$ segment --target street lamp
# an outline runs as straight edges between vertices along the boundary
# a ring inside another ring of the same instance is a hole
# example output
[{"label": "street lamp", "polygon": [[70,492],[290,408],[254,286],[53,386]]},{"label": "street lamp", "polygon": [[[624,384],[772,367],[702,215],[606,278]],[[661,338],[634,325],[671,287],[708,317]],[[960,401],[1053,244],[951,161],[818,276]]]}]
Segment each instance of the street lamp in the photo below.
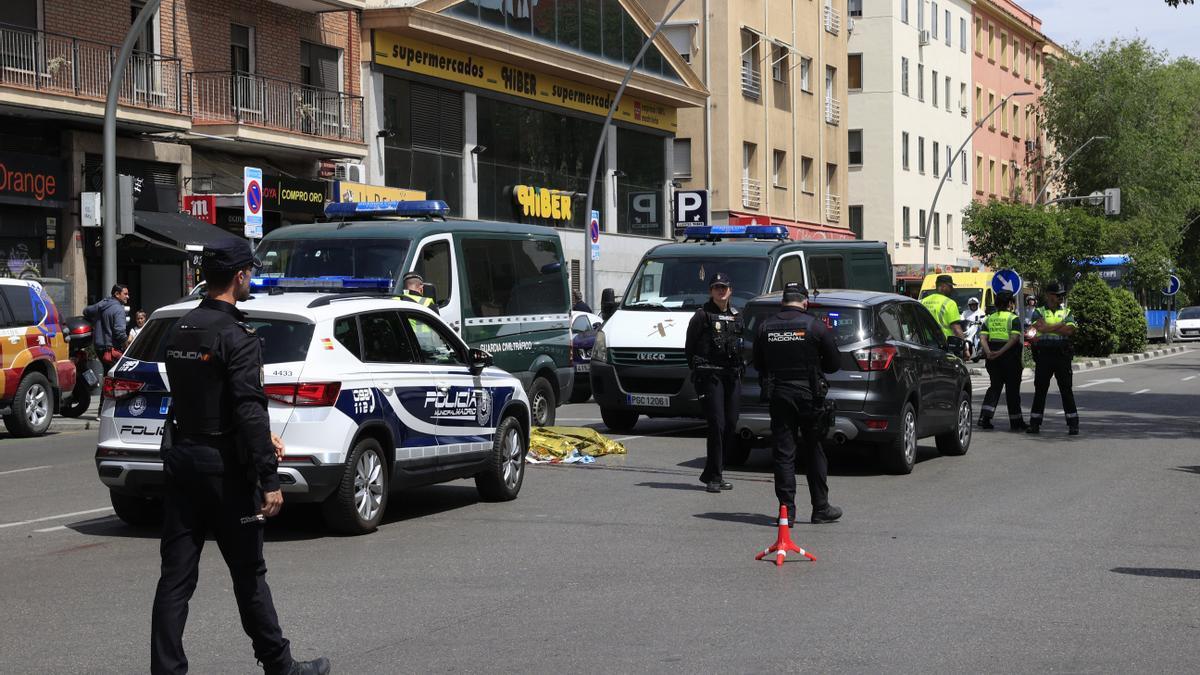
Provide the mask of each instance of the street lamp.
[{"label": "street lamp", "polygon": [[1097,135],[1091,137],[1081,145],[1064,160],[1051,174],[1044,182],[1041,190],[1033,202],[1036,204],[1043,204],[1042,199],[1046,194],[1051,183],[1070,161],[1091,143],[1097,140],[1109,140],[1108,136]]},{"label": "street lamp", "polygon": [[[929,259],[929,246],[935,209],[941,191],[949,175],[949,171],[944,171],[932,201],[924,226],[923,257],[922,276],[928,275]],[[998,104],[985,116],[976,123],[972,131],[963,142],[949,162],[950,167],[963,152],[973,137],[983,125],[990,118],[999,110],[1005,107],[1010,98],[1033,95],[1033,92],[1025,91],[1021,92],[1014,92],[1002,98]]]}]

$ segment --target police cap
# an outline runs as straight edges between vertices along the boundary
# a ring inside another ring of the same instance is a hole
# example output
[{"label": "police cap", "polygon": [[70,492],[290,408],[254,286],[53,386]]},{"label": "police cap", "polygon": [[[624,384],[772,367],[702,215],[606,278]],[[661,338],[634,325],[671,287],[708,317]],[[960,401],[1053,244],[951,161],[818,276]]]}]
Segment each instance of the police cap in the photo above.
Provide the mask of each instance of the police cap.
[{"label": "police cap", "polygon": [[419,274],[415,272],[410,272],[405,274],[401,282],[406,285],[409,281],[414,280],[418,281],[419,283],[424,284],[423,277]]},{"label": "police cap", "polygon": [[1045,294],[1052,295],[1065,295],[1065,289],[1061,283],[1057,281],[1051,281],[1043,288]]},{"label": "police cap", "polygon": [[262,262],[255,257],[249,244],[244,240],[230,236],[206,244],[197,252],[194,247],[189,247],[193,252],[193,264],[199,264],[204,270],[218,271],[241,270],[248,266],[252,266],[257,269],[262,267]]},{"label": "police cap", "polygon": [[729,287],[733,287],[729,276],[723,272],[716,272],[710,280],[709,287],[711,288],[715,286],[721,285]]},{"label": "police cap", "polygon": [[942,274],[937,277],[935,282],[937,286],[938,285],[946,284],[954,286],[954,281],[952,276],[948,274]]},{"label": "police cap", "polygon": [[807,299],[809,294],[803,284],[796,282],[790,282],[784,285],[782,300],[783,303],[793,303],[800,302]]}]

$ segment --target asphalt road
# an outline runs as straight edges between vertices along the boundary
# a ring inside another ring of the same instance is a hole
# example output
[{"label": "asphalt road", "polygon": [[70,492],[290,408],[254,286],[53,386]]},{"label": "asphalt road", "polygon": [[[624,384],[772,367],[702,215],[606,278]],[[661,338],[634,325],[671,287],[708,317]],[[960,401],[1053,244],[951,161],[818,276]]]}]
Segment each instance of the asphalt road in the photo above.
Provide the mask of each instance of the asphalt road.
[{"label": "asphalt road", "polygon": [[[1053,394],[1042,437],[978,431],[966,457],[939,457],[928,439],[912,476],[883,476],[861,451],[843,452],[834,462],[830,497],[847,511],[842,523],[794,528],[796,542],[818,555],[819,562],[788,562],[781,570],[752,556],[774,540],[774,501],[766,451],[757,451],[746,469],[729,473],[736,489],[710,496],[697,480],[704,444],[695,423],[644,421],[626,442],[630,453],[588,466],[531,466],[520,499],[506,504],[481,503],[468,480],[397,495],[379,532],[354,539],[327,535],[306,508],[289,510],[268,528],[269,576],[285,630],[298,657],[327,654],[338,672],[723,672],[774,671],[1193,672],[1200,661],[1200,536],[1197,531],[1200,453],[1194,416],[1200,393],[1200,349],[1161,359],[1075,374],[1084,435],[1069,439]],[[158,569],[156,532],[127,527],[113,518],[91,462],[95,431],[78,431],[27,442],[0,436],[0,596],[5,618],[0,634],[0,673],[145,672],[148,661],[149,610]],[[186,637],[194,673],[255,673],[218,551],[209,543]],[[560,408],[561,423],[595,425],[599,412],[590,404]]]}]

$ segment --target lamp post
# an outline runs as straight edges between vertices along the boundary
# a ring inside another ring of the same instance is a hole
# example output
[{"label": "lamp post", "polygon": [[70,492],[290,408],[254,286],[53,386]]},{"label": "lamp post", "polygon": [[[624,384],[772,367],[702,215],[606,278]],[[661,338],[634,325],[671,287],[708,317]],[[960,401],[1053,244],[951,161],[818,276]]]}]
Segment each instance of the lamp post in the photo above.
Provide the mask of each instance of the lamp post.
[{"label": "lamp post", "polygon": [[1097,135],[1091,137],[1081,145],[1064,160],[1051,174],[1044,182],[1043,186],[1034,201],[1035,204],[1045,205],[1042,200],[1046,194],[1051,183],[1070,161],[1084,149],[1093,142],[1097,140],[1108,140],[1108,136]]},{"label": "lamp post", "polygon": [[[660,33],[664,25],[682,5],[685,0],[678,0],[657,24],[654,29],[643,43],[639,51],[629,66],[613,98],[603,124],[592,163],[590,175],[587,185],[587,196],[584,214],[585,224],[590,217],[594,199],[594,189],[599,162],[614,115],[624,91],[636,68],[656,36]],[[583,227],[585,273],[584,293],[585,301],[590,305],[594,305],[595,267],[591,255],[590,226]]]},{"label": "lamp post", "polygon": [[[923,255],[922,276],[928,275],[929,255],[929,248],[931,236],[931,231],[935,208],[942,189],[949,175],[949,171],[944,171],[927,214],[923,230]],[[980,119],[952,157],[949,163],[950,167],[963,152],[973,137],[985,123],[989,119],[999,110],[1005,107],[1010,98],[1033,95],[1033,92],[1023,91],[1025,92],[1014,92],[1002,98],[998,104],[984,117]]]}]

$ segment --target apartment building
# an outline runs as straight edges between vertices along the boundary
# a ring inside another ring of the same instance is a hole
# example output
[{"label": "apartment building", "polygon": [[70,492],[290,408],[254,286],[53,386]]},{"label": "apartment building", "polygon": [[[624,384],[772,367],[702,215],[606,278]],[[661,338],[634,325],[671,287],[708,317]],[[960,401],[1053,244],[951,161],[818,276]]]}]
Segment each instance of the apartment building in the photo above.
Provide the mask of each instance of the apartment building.
[{"label": "apartment building", "polygon": [[[684,189],[708,189],[713,222],[737,224],[768,223],[788,225],[794,238],[851,238],[862,235],[861,224],[846,206],[848,170],[846,92],[853,83],[846,56],[851,24],[846,0],[742,0],[735,2],[688,0],[667,25],[668,37],[711,93],[706,108],[680,110],[673,166],[675,182]],[[652,15],[662,16],[669,3],[664,0],[646,1]]]},{"label": "apartment building", "polygon": [[[971,91],[973,84],[970,32],[973,0],[851,0],[850,13],[855,25],[849,41],[848,69],[849,211],[851,222],[862,222],[862,237],[890,242],[898,280],[920,280],[927,233],[930,265],[942,270],[968,269],[973,265],[962,231],[962,211],[973,199],[969,144],[963,153],[957,152],[973,129]],[[932,202],[941,185],[936,205]]]},{"label": "apartment building", "polygon": [[[338,163],[367,156],[360,89],[359,11],[367,0],[164,0],[137,39],[135,52],[123,71],[118,110],[117,169],[140,185],[134,206],[135,228],[118,242],[118,278],[131,285],[135,305],[152,308],[178,298],[188,286],[184,241],[214,235],[216,227],[241,235],[242,167],[263,168],[265,229],[312,216],[326,196],[325,178],[332,177]],[[0,261],[9,274],[64,278],[68,283],[61,311],[78,312],[89,299],[108,294],[100,287],[100,228],[82,227],[80,194],[102,190],[102,118],[116,54],[145,0],[4,0],[0,5],[0,181]],[[189,202],[206,223],[180,214],[181,202]]]}]

